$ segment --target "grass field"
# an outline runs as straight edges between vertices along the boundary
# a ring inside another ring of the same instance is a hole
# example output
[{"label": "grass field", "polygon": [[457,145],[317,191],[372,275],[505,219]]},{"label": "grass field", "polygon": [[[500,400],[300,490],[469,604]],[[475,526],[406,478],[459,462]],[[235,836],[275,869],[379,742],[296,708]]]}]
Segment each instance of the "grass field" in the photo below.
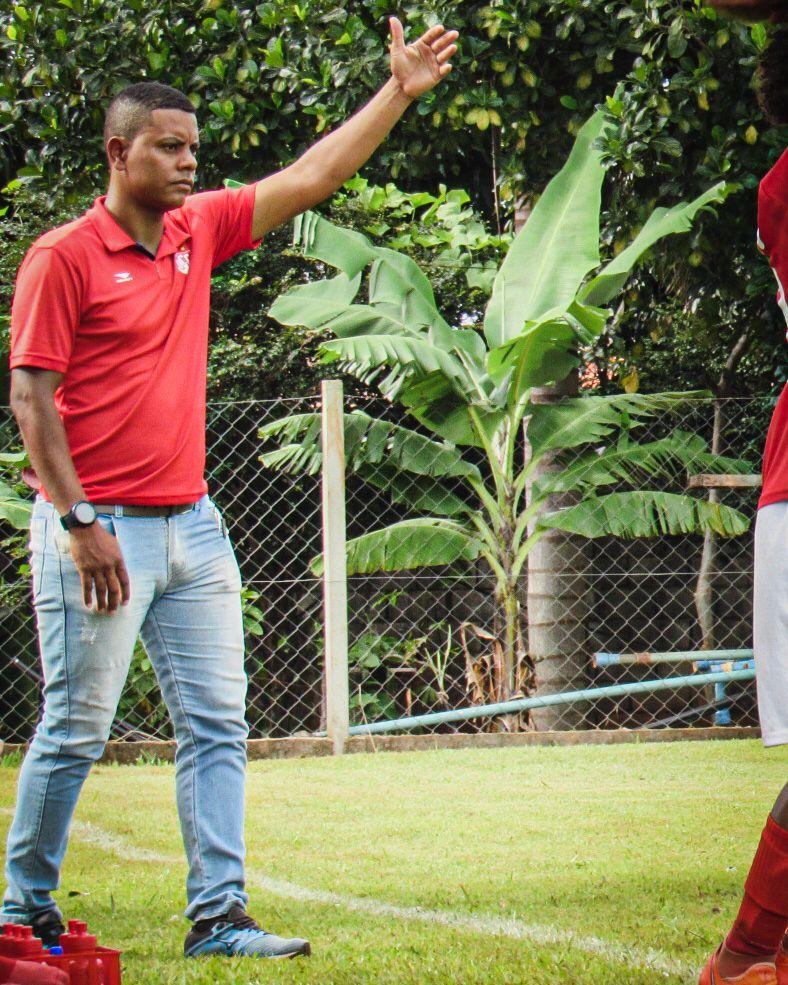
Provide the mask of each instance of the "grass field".
[{"label": "grass field", "polygon": [[[257,963],[237,959],[184,962],[180,949],[187,926],[182,917],[184,872],[170,766],[97,767],[80,801],[58,900],[66,915],[87,920],[102,942],[124,949],[124,985],[175,983],[496,983],[547,985],[633,985],[695,982],[695,970],[729,925],[765,815],[785,779],[788,751],[739,742],[434,752],[253,763],[249,771],[247,826],[250,910],[269,930],[311,938],[314,956],[308,960]],[[0,826],[3,836],[9,824],[17,770],[0,769]]]}]

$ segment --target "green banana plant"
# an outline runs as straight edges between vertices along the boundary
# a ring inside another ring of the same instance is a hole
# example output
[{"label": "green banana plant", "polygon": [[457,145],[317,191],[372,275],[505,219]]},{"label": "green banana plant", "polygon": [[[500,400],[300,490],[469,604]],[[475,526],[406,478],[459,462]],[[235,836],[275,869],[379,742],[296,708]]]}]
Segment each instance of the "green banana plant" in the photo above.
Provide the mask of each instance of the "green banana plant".
[{"label": "green banana plant", "polygon": [[[18,530],[27,529],[30,525],[30,519],[32,512],[32,501],[20,496],[13,487],[4,481],[0,480],[0,519],[7,521],[11,526]],[[29,458],[26,451],[0,453],[0,467],[16,471],[30,466]]]},{"label": "green banana plant", "polygon": [[[633,440],[649,419],[673,414],[700,393],[624,394],[571,398],[548,404],[532,401],[532,389],[560,381],[580,363],[580,349],[599,337],[612,313],[607,309],[644,253],[665,236],[686,232],[701,209],[724,201],[729,189],[722,182],[691,202],[656,210],[630,245],[607,264],[600,264],[599,219],[604,168],[596,143],[606,124],[598,112],[581,128],[566,164],[548,185],[497,271],[482,328],[449,325],[438,309],[430,283],[412,259],[308,212],[296,220],[294,238],[305,254],[336,268],[337,276],[298,287],[277,298],[269,313],[282,324],[318,329],[332,336],[321,345],[323,362],[350,373],[405,409],[419,430],[377,419],[357,410],[344,415],[347,468],[406,506],[411,517],[348,542],[349,575],[483,560],[494,575],[498,634],[504,654],[495,691],[503,699],[535,689],[535,669],[526,651],[518,585],[529,552],[548,529],[558,528],[587,537],[646,537],[714,531],[726,537],[744,533],[749,522],[736,510],[678,493],[641,488],[651,482],[675,478],[677,469],[735,472],[751,471],[749,463],[710,455],[702,438],[678,431],[656,441]],[[260,457],[264,465],[293,473],[318,471],[321,462],[319,414],[297,414],[264,426],[259,436],[279,446]],[[561,491],[576,494],[572,506],[544,512],[550,496]],[[546,455],[565,455],[565,467],[540,476],[539,467]],[[523,428],[531,451],[522,455]],[[313,572],[321,573],[321,559],[314,559]]]}]

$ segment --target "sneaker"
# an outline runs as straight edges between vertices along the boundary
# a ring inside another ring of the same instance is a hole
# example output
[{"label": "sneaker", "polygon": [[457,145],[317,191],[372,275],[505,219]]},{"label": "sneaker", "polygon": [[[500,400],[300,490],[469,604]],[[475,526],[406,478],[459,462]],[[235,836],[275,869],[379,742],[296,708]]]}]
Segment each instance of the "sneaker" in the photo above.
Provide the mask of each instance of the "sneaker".
[{"label": "sneaker", "polygon": [[32,926],[35,937],[41,940],[44,947],[48,949],[59,944],[60,935],[65,933],[66,929],[63,923],[61,911],[55,907],[39,913],[35,918],[28,918],[15,914],[10,914],[4,911],[0,913],[0,926],[5,923]]},{"label": "sneaker", "polygon": [[189,957],[199,957],[215,955],[281,959],[311,955],[311,948],[308,941],[300,938],[286,939],[264,931],[239,905],[234,905],[227,914],[216,918],[196,922],[184,941],[184,956]]},{"label": "sneaker", "polygon": [[761,962],[754,965],[741,975],[731,978],[722,977],[719,972],[717,960],[719,951],[716,951],[710,958],[700,975],[699,985],[777,985],[777,981],[775,965],[770,962]]},{"label": "sneaker", "polygon": [[66,932],[61,913],[56,907],[44,912],[31,920],[30,924],[33,928],[35,936],[41,940],[46,949],[60,944],[60,936]]}]

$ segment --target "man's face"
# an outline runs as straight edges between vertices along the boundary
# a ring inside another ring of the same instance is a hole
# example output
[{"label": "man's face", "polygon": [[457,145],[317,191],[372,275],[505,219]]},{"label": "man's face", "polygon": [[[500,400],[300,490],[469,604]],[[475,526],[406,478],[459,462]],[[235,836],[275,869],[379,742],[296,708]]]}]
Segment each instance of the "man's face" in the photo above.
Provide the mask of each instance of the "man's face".
[{"label": "man's face", "polygon": [[165,211],[181,206],[193,187],[197,163],[196,156],[199,146],[196,115],[175,109],[158,109],[151,111],[148,122],[130,143],[125,143],[120,169],[123,179],[122,184],[124,191],[140,205],[154,210]]}]

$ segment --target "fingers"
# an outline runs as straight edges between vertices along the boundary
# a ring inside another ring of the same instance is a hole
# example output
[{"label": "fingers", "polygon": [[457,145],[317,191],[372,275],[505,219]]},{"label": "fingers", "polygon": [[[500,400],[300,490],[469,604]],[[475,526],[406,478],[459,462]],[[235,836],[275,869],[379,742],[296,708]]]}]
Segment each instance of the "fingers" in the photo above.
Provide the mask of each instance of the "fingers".
[{"label": "fingers", "polygon": [[431,46],[444,34],[444,29],[443,25],[438,24],[427,30],[419,39],[420,42],[425,43]]},{"label": "fingers", "polygon": [[404,32],[402,24],[397,17],[390,17],[389,23],[393,47],[404,47]]},{"label": "fingers", "polygon": [[436,39],[430,46],[435,54],[439,55],[451,46],[455,52],[458,47],[453,43],[459,36],[459,32],[455,30],[445,32]]},{"label": "fingers", "polygon": [[107,579],[104,574],[100,572],[93,573],[93,579],[95,588],[96,606],[98,612],[104,611],[107,607],[107,591],[108,593]]},{"label": "fingers", "polygon": [[439,53],[436,60],[440,65],[444,65],[458,50],[456,45],[452,44]]},{"label": "fingers", "polygon": [[117,609],[120,603],[122,596],[122,591],[121,584],[117,576],[116,570],[112,570],[106,579],[107,593],[107,606],[108,614],[114,613]]},{"label": "fingers", "polygon": [[83,593],[83,600],[86,607],[90,608],[92,604],[92,584],[93,582],[92,575],[88,573],[80,571]]},{"label": "fingers", "polygon": [[124,563],[121,561],[116,567],[116,574],[121,587],[121,601],[124,606],[130,601],[130,581]]},{"label": "fingers", "polygon": [[130,581],[124,563],[120,561],[106,573],[97,573],[93,575],[93,581],[95,585],[97,609],[100,612],[106,610],[110,615],[116,612],[119,606],[128,604],[130,597]]}]

